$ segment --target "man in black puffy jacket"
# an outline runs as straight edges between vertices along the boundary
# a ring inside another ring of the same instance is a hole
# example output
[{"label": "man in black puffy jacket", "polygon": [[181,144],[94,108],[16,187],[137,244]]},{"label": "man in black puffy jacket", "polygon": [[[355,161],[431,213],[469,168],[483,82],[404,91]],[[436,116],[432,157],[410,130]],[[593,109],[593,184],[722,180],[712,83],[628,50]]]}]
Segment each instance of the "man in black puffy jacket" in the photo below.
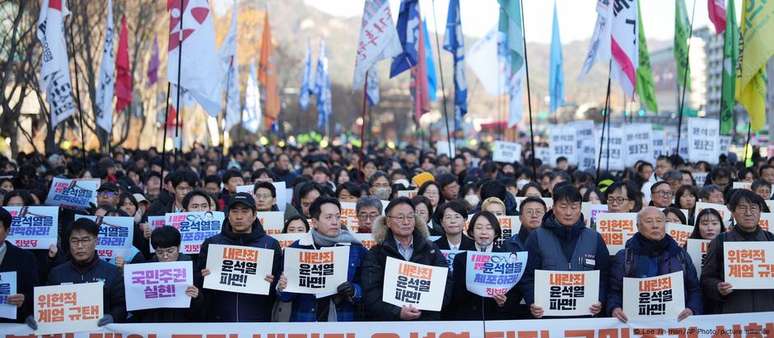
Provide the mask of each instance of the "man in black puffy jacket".
[{"label": "man in black puffy jacket", "polygon": [[33,312],[33,287],[38,285],[38,275],[36,261],[32,253],[23,249],[14,246],[10,241],[6,241],[7,236],[10,232],[12,217],[10,213],[4,208],[0,208],[0,273],[15,271],[17,291],[13,294],[7,296],[6,303],[17,307],[16,320],[0,318],[0,323],[5,323],[16,322],[21,323]]}]

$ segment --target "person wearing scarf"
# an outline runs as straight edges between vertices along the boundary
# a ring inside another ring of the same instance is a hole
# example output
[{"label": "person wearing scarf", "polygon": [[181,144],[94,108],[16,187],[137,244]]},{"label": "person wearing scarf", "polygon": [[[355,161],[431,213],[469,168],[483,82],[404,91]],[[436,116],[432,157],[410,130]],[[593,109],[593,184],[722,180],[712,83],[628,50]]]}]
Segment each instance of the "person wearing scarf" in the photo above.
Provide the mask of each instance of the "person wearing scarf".
[{"label": "person wearing scarf", "polygon": [[280,300],[284,302],[292,302],[290,321],[297,322],[353,321],[362,317],[362,314],[356,313],[356,309],[362,298],[363,292],[359,279],[359,270],[366,253],[364,246],[347,230],[342,228],[340,223],[341,207],[337,199],[326,197],[319,197],[309,206],[312,228],[306,237],[292,243],[290,247],[308,250],[317,250],[337,246],[349,246],[349,252],[347,281],[337,287],[337,293],[331,296],[317,298],[315,294],[300,294],[282,291],[287,288],[287,279],[283,273],[280,278],[277,288]]},{"label": "person wearing scarf", "polygon": [[680,321],[692,315],[698,315],[703,313],[702,297],[696,270],[689,256],[665,230],[666,226],[666,217],[657,207],[646,207],[639,212],[637,225],[638,231],[615,256],[610,272],[607,306],[608,313],[623,322],[629,321],[623,310],[623,278],[647,278],[682,271],[685,297],[685,308],[678,316],[677,320]]}]

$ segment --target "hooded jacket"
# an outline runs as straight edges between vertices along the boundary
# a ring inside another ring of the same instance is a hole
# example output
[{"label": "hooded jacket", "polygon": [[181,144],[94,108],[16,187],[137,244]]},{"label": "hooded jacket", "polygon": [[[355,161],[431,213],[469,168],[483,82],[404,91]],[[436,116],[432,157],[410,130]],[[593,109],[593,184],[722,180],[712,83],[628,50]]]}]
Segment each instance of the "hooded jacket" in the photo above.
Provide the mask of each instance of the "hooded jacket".
[{"label": "hooded jacket", "polygon": [[217,290],[203,289],[201,284],[196,285],[203,291],[205,298],[205,320],[212,322],[267,322],[271,320],[271,312],[275,297],[275,287],[280,275],[282,257],[279,242],[266,234],[258,219],[253,221],[251,234],[241,234],[234,233],[227,217],[219,234],[206,239],[202,245],[196,268],[200,271],[206,267],[208,248],[210,244],[233,245],[253,247],[274,250],[272,273],[274,280],[271,285],[269,295],[244,294]]},{"label": "hooded jacket", "polygon": [[[398,250],[396,241],[392,233],[385,223],[387,217],[381,216],[373,222],[372,236],[376,243],[366,255],[361,272],[361,281],[364,293],[364,305],[367,310],[367,319],[378,321],[400,321],[400,307],[382,301],[382,295],[384,284],[384,275],[386,259],[390,257],[401,260],[405,260]],[[413,251],[410,262],[441,267],[448,267],[448,263],[439,249],[428,238],[428,227],[417,217],[415,221],[415,228],[413,234]],[[418,320],[440,320],[440,312],[423,310]],[[447,275],[447,280],[443,303],[447,305],[450,300],[452,287],[451,273]]]}]

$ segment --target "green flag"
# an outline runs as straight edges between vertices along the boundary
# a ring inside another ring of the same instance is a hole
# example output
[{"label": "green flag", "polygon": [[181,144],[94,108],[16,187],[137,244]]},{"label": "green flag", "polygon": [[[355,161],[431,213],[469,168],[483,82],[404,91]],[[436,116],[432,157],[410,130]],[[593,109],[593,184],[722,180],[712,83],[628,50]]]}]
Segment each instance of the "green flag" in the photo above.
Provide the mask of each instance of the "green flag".
[{"label": "green flag", "polygon": [[523,34],[521,20],[521,10],[519,0],[498,0],[500,7],[498,26],[500,32],[504,35],[507,52],[510,61],[511,73],[515,73],[523,66],[524,60]]},{"label": "green flag", "polygon": [[673,51],[676,64],[678,88],[685,88],[689,93],[691,88],[690,73],[690,68],[688,58],[688,41],[690,34],[690,25],[684,0],[675,0],[675,27]]},{"label": "green flag", "polygon": [[638,23],[639,27],[638,32],[639,45],[638,43],[639,53],[638,51],[639,56],[637,74],[636,90],[640,98],[640,105],[647,111],[654,112],[658,112],[658,108],[656,100],[653,76],[649,56],[645,35],[643,27],[643,22],[641,17],[640,6],[638,6]]},{"label": "green flag", "polygon": [[739,54],[739,33],[736,20],[734,0],[728,0],[726,8],[726,28],[724,32],[724,40],[723,61],[722,84],[720,108],[720,135],[730,135],[733,127],[733,111],[735,103],[736,66]]}]

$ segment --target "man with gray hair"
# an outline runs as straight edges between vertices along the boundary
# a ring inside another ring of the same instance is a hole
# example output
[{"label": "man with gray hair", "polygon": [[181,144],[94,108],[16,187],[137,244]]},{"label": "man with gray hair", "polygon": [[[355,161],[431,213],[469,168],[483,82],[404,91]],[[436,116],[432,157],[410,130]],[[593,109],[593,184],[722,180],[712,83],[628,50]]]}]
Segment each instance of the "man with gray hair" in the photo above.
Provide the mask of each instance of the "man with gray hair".
[{"label": "man with gray hair", "polygon": [[377,197],[371,196],[363,196],[358,199],[356,203],[356,215],[358,223],[357,233],[371,233],[371,231],[374,220],[382,214],[382,203]]},{"label": "man with gray hair", "polygon": [[674,170],[670,170],[662,177],[664,181],[665,181],[669,184],[672,189],[673,192],[675,192],[679,189],[682,184],[682,174],[680,171]]}]

